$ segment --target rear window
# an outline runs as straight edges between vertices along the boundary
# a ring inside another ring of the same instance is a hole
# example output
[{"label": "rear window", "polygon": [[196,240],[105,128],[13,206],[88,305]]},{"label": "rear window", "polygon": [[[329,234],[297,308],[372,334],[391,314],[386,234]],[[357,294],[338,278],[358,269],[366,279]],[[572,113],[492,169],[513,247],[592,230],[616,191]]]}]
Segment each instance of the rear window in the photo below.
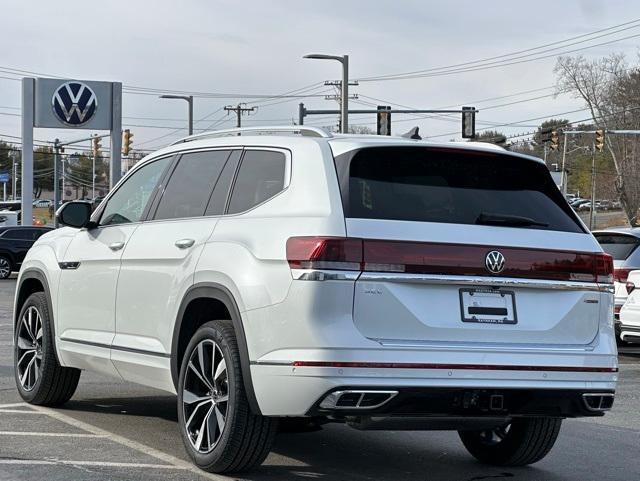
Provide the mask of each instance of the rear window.
[{"label": "rear window", "polygon": [[[521,227],[580,233],[584,231],[575,215],[554,183],[546,167],[541,163],[505,154],[421,147],[375,147],[349,152],[335,158],[346,217],[354,218],[377,219],[464,224],[484,224],[499,225],[504,222]],[[527,225],[526,219],[534,221]]]},{"label": "rear window", "polygon": [[623,260],[627,259],[640,243],[640,239],[634,236],[621,234],[595,234],[596,239],[600,244],[603,250],[614,258],[614,260]]}]

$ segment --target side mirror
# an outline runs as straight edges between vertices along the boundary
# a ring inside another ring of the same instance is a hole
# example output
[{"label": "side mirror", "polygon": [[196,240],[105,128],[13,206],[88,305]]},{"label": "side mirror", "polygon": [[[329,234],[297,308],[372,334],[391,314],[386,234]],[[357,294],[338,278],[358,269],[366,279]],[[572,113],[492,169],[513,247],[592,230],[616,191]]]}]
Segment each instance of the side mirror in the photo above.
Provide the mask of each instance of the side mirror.
[{"label": "side mirror", "polygon": [[79,201],[70,201],[61,206],[55,214],[59,224],[76,228],[82,228],[88,226],[93,208],[89,202]]}]

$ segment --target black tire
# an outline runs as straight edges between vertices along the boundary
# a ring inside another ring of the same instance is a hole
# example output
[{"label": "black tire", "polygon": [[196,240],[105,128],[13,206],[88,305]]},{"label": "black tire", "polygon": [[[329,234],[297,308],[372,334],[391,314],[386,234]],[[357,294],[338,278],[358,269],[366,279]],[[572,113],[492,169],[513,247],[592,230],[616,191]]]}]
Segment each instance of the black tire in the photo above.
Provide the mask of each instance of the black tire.
[{"label": "black tire", "polygon": [[[20,312],[14,335],[14,369],[16,384],[20,395],[26,402],[37,405],[54,406],[64,404],[72,397],[77,387],[81,373],[79,369],[63,367],[59,364],[56,356],[52,329],[50,324],[52,320],[48,307],[46,295],[42,292],[36,292],[28,297]],[[35,340],[29,333],[29,314],[31,314],[32,326],[39,326],[34,334]],[[28,364],[33,357],[35,367],[24,377]],[[36,316],[36,312],[40,319],[39,325]]]},{"label": "black tire", "polygon": [[[196,465],[205,471],[218,473],[247,471],[261,464],[269,453],[277,430],[277,419],[254,414],[251,410],[245,392],[236,337],[231,321],[217,320],[208,322],[198,329],[188,344],[182,361],[178,385],[178,414],[180,430],[186,450]],[[207,385],[197,373],[201,369],[205,374],[212,373]],[[222,359],[224,360],[226,374],[216,377]],[[216,415],[211,425],[206,416]],[[224,421],[221,429],[218,415],[222,416]],[[191,402],[185,404],[185,394]],[[199,436],[200,430],[206,433]],[[192,422],[187,427],[187,420]]]},{"label": "black tire", "polygon": [[14,266],[10,258],[4,255],[0,255],[0,278],[1,280],[9,278],[11,274],[14,270]]},{"label": "black tire", "polygon": [[487,464],[501,466],[522,466],[536,463],[545,457],[552,448],[558,436],[562,421],[557,418],[523,418],[514,420],[511,424],[491,430],[473,431],[459,431],[459,435],[468,452],[481,462]]}]

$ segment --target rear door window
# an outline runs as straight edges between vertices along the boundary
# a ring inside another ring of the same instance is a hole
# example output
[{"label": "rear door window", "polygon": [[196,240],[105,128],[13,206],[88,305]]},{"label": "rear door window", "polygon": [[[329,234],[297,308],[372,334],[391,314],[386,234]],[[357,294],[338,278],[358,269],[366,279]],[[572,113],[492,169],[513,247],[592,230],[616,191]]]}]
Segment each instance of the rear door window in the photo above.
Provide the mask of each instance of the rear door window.
[{"label": "rear door window", "polygon": [[416,147],[374,147],[346,153],[335,158],[346,216],[352,218],[378,219],[463,224],[499,225],[582,233],[584,229],[551,178],[547,168],[537,161],[500,153],[469,151],[459,149]]},{"label": "rear door window", "polygon": [[238,172],[229,203],[228,213],[231,214],[243,212],[264,202],[283,190],[286,170],[286,157],[282,152],[261,150],[247,150],[242,159],[240,168]]},{"label": "rear door window", "polygon": [[204,215],[209,198],[230,154],[229,150],[208,151],[183,154],[169,180],[157,208],[154,219],[167,219],[196,217]]},{"label": "rear door window", "polygon": [[618,234],[609,234],[597,233],[595,236],[604,251],[616,260],[625,260],[633,253],[640,243],[640,239],[632,235]]}]

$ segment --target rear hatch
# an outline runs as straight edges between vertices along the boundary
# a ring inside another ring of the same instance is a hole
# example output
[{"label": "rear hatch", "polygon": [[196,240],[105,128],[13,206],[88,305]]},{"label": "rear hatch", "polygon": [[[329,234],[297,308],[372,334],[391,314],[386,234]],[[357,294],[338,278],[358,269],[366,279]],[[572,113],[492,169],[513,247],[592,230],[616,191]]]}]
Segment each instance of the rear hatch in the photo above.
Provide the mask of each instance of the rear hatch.
[{"label": "rear hatch", "polygon": [[355,325],[364,336],[387,344],[454,343],[506,343],[528,345],[582,345],[590,343],[597,336],[603,302],[597,283],[611,283],[612,263],[570,208],[552,180],[546,166],[535,159],[500,152],[418,146],[399,147],[367,147],[337,155],[335,159],[343,200],[348,238],[362,239],[361,275],[356,282],[353,315]]}]

